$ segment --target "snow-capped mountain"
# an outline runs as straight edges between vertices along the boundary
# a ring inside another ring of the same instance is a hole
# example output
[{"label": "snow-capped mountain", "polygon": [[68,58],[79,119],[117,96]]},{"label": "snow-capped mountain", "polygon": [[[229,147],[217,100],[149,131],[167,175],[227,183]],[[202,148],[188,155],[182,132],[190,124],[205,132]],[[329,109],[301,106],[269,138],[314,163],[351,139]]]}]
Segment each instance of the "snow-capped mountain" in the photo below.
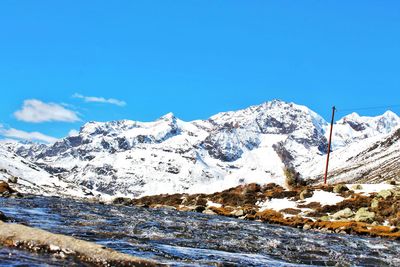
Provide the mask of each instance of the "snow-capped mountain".
[{"label": "snow-capped mountain", "polygon": [[[390,181],[400,181],[400,129],[398,126],[396,130],[392,131],[386,135],[378,135],[359,141],[355,141],[349,145],[336,150],[331,154],[330,167],[331,171],[329,176],[331,182],[348,182],[371,183],[380,183]],[[303,173],[308,173],[308,178],[317,181],[322,181],[322,174],[320,166],[324,164],[326,160],[326,156],[316,156],[313,160],[300,166],[298,170]]]},{"label": "snow-capped mountain", "polygon": [[2,144],[0,147],[0,180],[8,181],[10,183],[19,191],[33,193],[31,194],[66,196],[80,196],[82,197],[89,194],[91,191],[76,185],[62,181],[59,177],[52,175],[37,165],[18,155],[12,150],[16,148],[16,143],[11,143],[6,145]]},{"label": "snow-capped mountain", "polygon": [[332,145],[334,149],[347,146],[355,141],[358,141],[383,134],[388,134],[392,132],[396,127],[400,125],[400,118],[394,113],[390,111],[386,111],[382,116],[372,117],[360,116],[356,113],[353,113],[340,119],[335,125],[335,130],[333,139],[334,141]]},{"label": "snow-capped mountain", "polygon": [[[180,120],[170,113],[153,122],[139,122],[127,120],[104,122],[90,122],[85,124],[77,135],[67,137],[51,145],[31,145],[27,144],[8,147],[26,162],[33,164],[46,174],[57,178],[61,181],[80,188],[85,192],[90,189],[93,194],[123,195],[136,196],[165,193],[188,192],[215,192],[244,183],[256,182],[261,183],[273,182],[283,185],[285,181],[284,169],[290,167],[300,171],[303,178],[315,177],[322,172],[324,164],[320,162],[326,153],[328,123],[320,116],[304,106],[276,100],[238,111],[220,113],[207,120],[187,122]],[[388,112],[381,116],[370,118],[352,114],[343,118],[336,123],[335,128],[333,157],[342,153],[350,153],[347,149],[360,143],[373,145],[375,141],[382,140],[400,126],[400,118],[394,113]],[[336,168],[344,167],[338,163]]]}]

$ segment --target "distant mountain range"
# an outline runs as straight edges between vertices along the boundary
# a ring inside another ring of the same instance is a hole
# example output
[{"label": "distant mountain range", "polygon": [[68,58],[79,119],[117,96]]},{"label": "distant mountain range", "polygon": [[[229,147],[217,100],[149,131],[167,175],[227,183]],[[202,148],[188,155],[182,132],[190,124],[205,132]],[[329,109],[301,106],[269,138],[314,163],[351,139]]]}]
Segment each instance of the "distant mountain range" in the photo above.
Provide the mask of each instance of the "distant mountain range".
[{"label": "distant mountain range", "polygon": [[[291,168],[298,172],[304,180],[315,182],[322,181],[327,149],[327,139],[329,124],[320,116],[307,107],[277,100],[237,111],[219,113],[206,120],[184,122],[170,113],[153,122],[140,122],[128,120],[105,122],[89,122],[81,127],[79,134],[67,137],[49,145],[40,144],[0,143],[0,179],[6,180],[13,176],[19,177],[16,185],[21,191],[57,195],[82,196],[86,195],[119,196],[126,195],[131,197],[164,193],[188,192],[193,193],[203,192],[207,193],[219,191],[245,183],[268,183],[272,182],[283,185],[285,181],[285,168]],[[362,117],[354,113],[339,119],[334,126],[330,181],[359,181],[376,183],[394,179],[400,179],[400,118],[395,113],[388,111],[382,115],[375,117]]]}]

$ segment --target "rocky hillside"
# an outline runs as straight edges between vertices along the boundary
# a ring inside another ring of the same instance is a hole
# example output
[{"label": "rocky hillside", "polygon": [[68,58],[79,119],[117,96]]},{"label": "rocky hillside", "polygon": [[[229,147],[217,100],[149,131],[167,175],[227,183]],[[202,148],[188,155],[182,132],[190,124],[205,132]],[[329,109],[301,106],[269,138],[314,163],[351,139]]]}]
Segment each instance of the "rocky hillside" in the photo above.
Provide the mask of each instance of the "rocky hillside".
[{"label": "rocky hillside", "polygon": [[[17,162],[24,162],[25,166],[16,174],[23,179],[30,180],[32,176],[24,173],[34,165],[42,176],[41,181],[60,181],[87,194],[140,196],[167,193],[211,193],[247,183],[258,183],[263,184],[273,182],[280,185],[285,185],[285,170],[297,171],[303,179],[318,179],[324,168],[323,160],[327,151],[327,133],[328,123],[316,113],[304,106],[276,100],[238,111],[220,113],[206,120],[185,122],[177,118],[172,114],[168,114],[153,122],[140,122],[127,120],[106,122],[89,122],[82,126],[78,135],[67,137],[51,145],[19,144],[9,144],[2,150],[18,158]],[[340,175],[341,179],[355,180],[367,177],[356,170],[358,166],[371,165],[372,169],[379,165],[377,158],[389,160],[386,174],[389,169],[394,173],[399,169],[395,155],[399,148],[399,140],[392,137],[400,124],[400,118],[390,111],[380,116],[376,117],[362,117],[352,114],[341,119],[335,125],[332,166],[335,174]],[[371,170],[371,182],[395,178],[394,174],[377,180],[375,172]],[[5,161],[10,155],[0,154],[0,162]]]}]

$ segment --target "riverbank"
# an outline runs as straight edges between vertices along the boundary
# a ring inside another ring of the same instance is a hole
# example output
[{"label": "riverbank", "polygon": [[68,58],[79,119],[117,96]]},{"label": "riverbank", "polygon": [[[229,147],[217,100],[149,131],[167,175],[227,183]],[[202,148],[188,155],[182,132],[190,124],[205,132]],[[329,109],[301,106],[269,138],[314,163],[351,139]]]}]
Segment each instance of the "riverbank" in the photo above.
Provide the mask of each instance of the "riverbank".
[{"label": "riverbank", "polygon": [[151,208],[168,208],[183,211],[199,212],[212,215],[219,215],[248,220],[252,220],[329,233],[366,235],[400,240],[400,187],[395,184],[379,184],[375,185],[363,184],[348,185],[342,184],[323,186],[302,186],[286,189],[275,184],[260,185],[256,184],[249,184],[212,194],[182,194],[150,196],[137,199],[116,198],[113,204],[132,205]]}]

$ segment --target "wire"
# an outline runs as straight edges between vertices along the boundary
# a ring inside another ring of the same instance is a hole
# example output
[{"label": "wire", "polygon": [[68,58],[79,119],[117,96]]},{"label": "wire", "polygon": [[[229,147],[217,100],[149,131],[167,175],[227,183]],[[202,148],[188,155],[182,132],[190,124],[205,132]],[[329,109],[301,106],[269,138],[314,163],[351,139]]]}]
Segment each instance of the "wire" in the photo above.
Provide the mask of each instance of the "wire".
[{"label": "wire", "polygon": [[369,110],[384,109],[395,108],[400,107],[400,105],[385,105],[387,106],[382,106],[366,107],[350,108],[340,109],[342,108],[336,110],[339,112],[356,111],[365,110]]}]

